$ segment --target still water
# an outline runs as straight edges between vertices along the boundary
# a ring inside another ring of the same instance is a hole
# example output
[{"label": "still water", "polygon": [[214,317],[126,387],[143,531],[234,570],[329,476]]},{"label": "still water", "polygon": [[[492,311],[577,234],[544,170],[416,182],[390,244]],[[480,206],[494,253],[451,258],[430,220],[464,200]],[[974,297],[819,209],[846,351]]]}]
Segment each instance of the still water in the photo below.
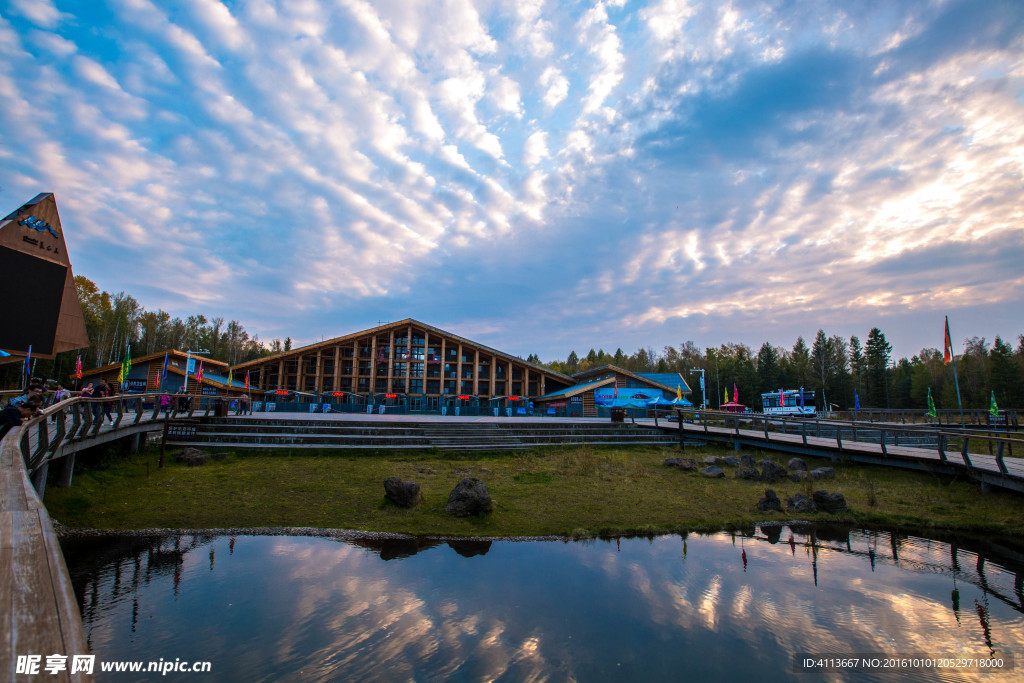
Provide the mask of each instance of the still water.
[{"label": "still water", "polygon": [[[356,680],[417,681],[626,680],[823,679],[822,674],[795,674],[794,653],[833,656],[870,653],[938,658],[1020,657],[1024,650],[1024,603],[1021,556],[992,542],[951,542],[872,531],[783,526],[755,528],[746,532],[578,542],[356,542],[317,537],[188,535],[65,539],[63,545],[91,647],[98,660],[210,661],[211,674],[150,675],[152,680]],[[1021,680],[1024,668],[995,674],[936,669],[902,672],[895,677],[917,680]],[[828,680],[894,680],[887,672],[830,673]]]}]

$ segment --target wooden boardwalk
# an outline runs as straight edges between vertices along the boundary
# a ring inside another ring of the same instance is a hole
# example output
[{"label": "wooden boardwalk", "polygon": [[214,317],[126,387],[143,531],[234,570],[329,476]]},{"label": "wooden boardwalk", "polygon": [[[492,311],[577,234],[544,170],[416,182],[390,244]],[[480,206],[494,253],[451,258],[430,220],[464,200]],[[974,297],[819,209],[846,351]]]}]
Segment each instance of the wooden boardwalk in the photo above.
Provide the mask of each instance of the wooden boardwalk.
[{"label": "wooden boardwalk", "polygon": [[[29,480],[18,442],[22,428],[11,431],[0,443],[0,600],[3,623],[0,633],[3,643],[0,649],[0,671],[7,671],[8,680],[15,680],[18,655],[41,655],[40,674],[54,681],[89,681],[93,676],[81,673],[70,674],[73,656],[89,654],[81,618],[60,547],[49,516]],[[46,656],[55,654],[67,656],[65,671],[53,675],[45,673]]]},{"label": "wooden boardwalk", "polygon": [[[685,439],[704,440],[803,455],[825,457],[835,461],[844,460],[954,475],[962,474],[979,481],[982,485],[1008,489],[1024,493],[1024,458],[1007,456],[1013,445],[1017,445],[1019,454],[1024,456],[1024,441],[1006,436],[994,436],[970,431],[924,428],[910,428],[900,425],[875,423],[855,425],[851,423],[827,423],[826,427],[835,434],[820,437],[822,423],[802,420],[783,421],[773,418],[707,412],[691,414],[682,424]],[[901,435],[905,441],[923,437],[932,438],[937,445],[933,448],[897,444]],[[985,442],[993,446],[994,454],[968,452],[968,446]],[[658,426],[664,430],[679,434],[679,424],[659,419]],[[851,439],[858,429],[861,436],[878,435],[878,442]],[[652,419],[637,422],[653,424]]]}]

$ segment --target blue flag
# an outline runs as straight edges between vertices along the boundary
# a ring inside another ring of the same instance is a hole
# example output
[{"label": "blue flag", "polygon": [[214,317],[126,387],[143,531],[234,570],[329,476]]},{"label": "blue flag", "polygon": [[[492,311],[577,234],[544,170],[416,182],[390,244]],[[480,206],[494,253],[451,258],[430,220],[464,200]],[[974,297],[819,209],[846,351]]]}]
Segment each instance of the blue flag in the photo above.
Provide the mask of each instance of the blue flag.
[{"label": "blue flag", "polygon": [[861,408],[859,400],[859,397],[856,390],[855,391],[855,398],[854,411],[859,411]]},{"label": "blue flag", "polygon": [[160,385],[163,386],[166,381],[167,377],[168,359],[168,354],[169,353],[165,352],[165,357],[161,374]]},{"label": "blue flag", "polygon": [[24,365],[24,374],[29,376],[30,372],[30,361],[32,349],[31,343],[28,348],[27,354],[25,358]]}]

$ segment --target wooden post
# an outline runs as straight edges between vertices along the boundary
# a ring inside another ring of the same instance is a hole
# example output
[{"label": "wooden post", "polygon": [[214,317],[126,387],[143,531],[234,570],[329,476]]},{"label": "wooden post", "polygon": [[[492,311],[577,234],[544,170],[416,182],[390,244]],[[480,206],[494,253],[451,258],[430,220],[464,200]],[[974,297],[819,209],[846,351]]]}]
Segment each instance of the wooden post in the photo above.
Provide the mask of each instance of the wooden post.
[{"label": "wooden post", "polygon": [[162,435],[160,455],[158,461],[158,468],[162,468],[163,466],[166,448],[166,443],[168,432],[168,428],[169,420],[165,420],[163,426]]},{"label": "wooden post", "polygon": [[72,482],[75,459],[75,454],[72,453],[65,456],[62,460],[60,472],[57,485],[62,488],[69,488]]},{"label": "wooden post", "polygon": [[683,422],[683,413],[681,409],[675,409],[678,417],[679,433],[679,440],[680,450],[685,450],[685,432]]}]

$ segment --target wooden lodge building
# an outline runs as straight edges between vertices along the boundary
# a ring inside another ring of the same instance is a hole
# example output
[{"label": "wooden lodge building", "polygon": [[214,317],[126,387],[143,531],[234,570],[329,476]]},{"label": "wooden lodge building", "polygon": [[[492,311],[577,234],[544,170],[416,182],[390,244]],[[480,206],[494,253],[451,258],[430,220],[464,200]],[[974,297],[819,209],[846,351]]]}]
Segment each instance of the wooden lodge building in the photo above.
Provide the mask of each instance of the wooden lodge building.
[{"label": "wooden lodge building", "polygon": [[[169,350],[132,359],[131,366],[123,387],[117,382],[121,371],[121,361],[83,372],[82,380],[73,388],[80,389],[90,382],[96,385],[102,379],[119,392],[149,392],[166,391],[176,393],[185,385],[186,364],[189,359],[195,361],[195,366],[189,374],[186,393],[193,396],[238,396],[246,393],[244,370],[241,376],[234,372],[229,386],[229,367],[227,363],[177,350]],[[196,381],[195,372],[201,361],[203,376],[201,383]],[[165,352],[167,359],[167,380],[162,380]],[[259,400],[264,392],[250,389],[254,399]]]},{"label": "wooden lodge building", "polygon": [[690,394],[690,389],[679,374],[645,375],[610,366],[591,369],[571,377],[412,319],[407,319],[236,365],[233,369],[235,378],[249,374],[252,387],[266,392],[267,401],[280,394],[282,401],[295,401],[295,394],[306,395],[310,400],[336,404],[404,406],[412,411],[435,411],[451,407],[474,408],[480,411],[534,408],[535,412],[597,417],[595,390],[605,386],[642,390],[649,396],[677,397],[677,393]]},{"label": "wooden lodge building", "polygon": [[571,377],[412,319],[399,321],[236,365],[233,369],[235,378],[249,372],[252,386],[268,392],[293,392],[328,398],[330,403],[405,405],[411,410],[435,411],[444,407],[517,408],[528,399],[575,385]]}]

